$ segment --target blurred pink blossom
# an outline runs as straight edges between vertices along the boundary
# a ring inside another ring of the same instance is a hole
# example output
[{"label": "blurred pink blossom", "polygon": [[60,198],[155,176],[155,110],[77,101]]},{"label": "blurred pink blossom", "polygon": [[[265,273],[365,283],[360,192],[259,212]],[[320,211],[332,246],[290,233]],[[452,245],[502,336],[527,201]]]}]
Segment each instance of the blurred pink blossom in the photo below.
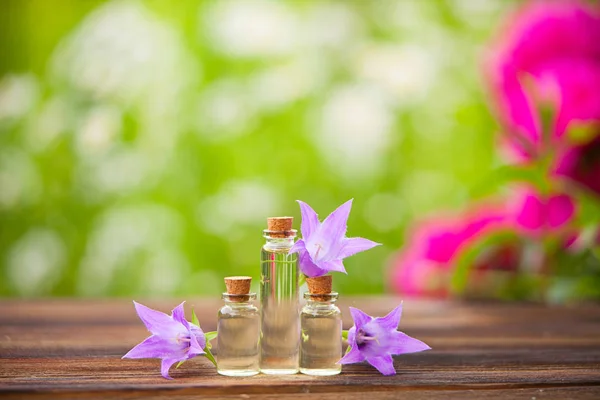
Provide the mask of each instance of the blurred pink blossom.
[{"label": "blurred pink blossom", "polygon": [[[435,218],[420,225],[415,229],[403,251],[392,260],[390,275],[392,290],[408,296],[447,297],[450,293],[449,282],[458,258],[474,245],[490,235],[502,232],[509,232],[518,237],[536,240],[554,237],[566,247],[572,240],[573,235],[570,226],[576,212],[576,205],[571,197],[562,193],[555,193],[544,197],[529,187],[515,192],[514,196],[503,204],[494,206],[480,206],[465,214],[454,217]],[[473,274],[481,277],[483,272],[495,270],[516,271],[520,263],[522,248],[519,242],[509,242],[490,247],[475,260]],[[541,264],[545,255],[541,254],[536,256]]]},{"label": "blurred pink blossom", "polygon": [[[597,90],[600,86],[600,38],[600,16],[599,11],[584,3],[569,1],[551,2],[534,2],[521,10],[502,31],[502,36],[490,52],[487,67],[501,119],[507,129],[517,136],[515,145],[519,148],[524,144],[536,146],[541,142],[540,120],[532,102],[549,101],[560,111],[554,133],[559,138],[564,132],[566,125],[573,120],[600,119],[600,104]],[[529,93],[528,89],[534,89],[535,93]],[[527,86],[533,84],[533,88]]]},{"label": "blurred pink blossom", "polygon": [[514,225],[517,230],[535,235],[543,234],[553,230],[559,229],[571,221],[575,213],[575,202],[569,195],[562,193],[555,193],[544,197],[532,189],[528,188],[522,190],[516,200],[513,211]]},{"label": "blurred pink blossom", "polygon": [[[490,51],[486,66],[495,105],[504,130],[504,135],[512,153],[519,161],[526,162],[550,155],[557,160],[556,174],[568,177],[600,193],[600,163],[595,142],[591,149],[574,142],[564,134],[573,124],[600,122],[600,39],[600,8],[582,2],[572,1],[534,2],[520,10],[502,31],[502,35]],[[551,130],[548,140],[543,139],[541,116],[537,113],[541,107],[549,105],[554,112]]]},{"label": "blurred pink blossom", "polygon": [[444,217],[434,218],[419,225],[411,235],[403,251],[393,259],[391,267],[391,285],[393,290],[407,296],[445,297],[449,295],[448,283],[456,257],[464,248],[477,239],[487,230],[506,224],[506,212],[502,209],[498,209],[494,207],[481,207],[460,217]]}]

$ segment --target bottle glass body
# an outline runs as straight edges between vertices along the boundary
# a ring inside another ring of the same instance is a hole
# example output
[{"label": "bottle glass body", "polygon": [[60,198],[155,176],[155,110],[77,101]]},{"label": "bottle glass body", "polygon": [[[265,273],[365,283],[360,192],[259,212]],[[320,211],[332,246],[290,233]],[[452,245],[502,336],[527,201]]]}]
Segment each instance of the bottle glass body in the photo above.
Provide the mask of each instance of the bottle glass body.
[{"label": "bottle glass body", "polygon": [[259,345],[260,323],[260,314],[258,310],[251,302],[256,298],[255,292],[247,295],[233,295],[224,293],[223,298],[226,304],[219,311],[217,329],[218,333],[217,340],[217,372],[222,375],[233,376],[251,376],[259,373]]},{"label": "bottle glass body", "polygon": [[336,363],[342,358],[342,321],[340,309],[334,304],[338,297],[337,293],[333,293],[317,295],[309,293],[305,293],[306,304],[301,311],[301,339],[300,362],[300,372],[305,374],[323,376],[340,374],[342,365]]},{"label": "bottle glass body", "polygon": [[300,330],[299,323],[298,276],[297,254],[287,254],[294,243],[295,232],[290,236],[282,238],[269,236],[265,231],[266,243],[263,247],[261,253],[261,271],[260,290],[261,312],[260,365],[261,372],[268,374],[294,374],[298,372],[298,361]]}]

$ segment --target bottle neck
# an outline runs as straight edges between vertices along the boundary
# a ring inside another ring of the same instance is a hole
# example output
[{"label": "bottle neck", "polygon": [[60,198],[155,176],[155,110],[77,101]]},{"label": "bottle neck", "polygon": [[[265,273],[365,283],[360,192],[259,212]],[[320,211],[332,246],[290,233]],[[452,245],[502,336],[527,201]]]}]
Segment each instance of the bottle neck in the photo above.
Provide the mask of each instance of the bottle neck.
[{"label": "bottle neck", "polygon": [[307,301],[307,306],[313,308],[329,308],[334,307],[336,302],[338,298],[338,293],[333,292],[326,294],[314,294],[307,292],[304,295],[304,297]]},{"label": "bottle neck", "polygon": [[255,307],[251,301],[243,302],[237,302],[227,301],[226,299],[225,304],[226,306],[232,308],[230,309],[239,310],[251,309]]},{"label": "bottle neck", "polygon": [[239,295],[226,293],[222,293],[222,298],[227,306],[238,309],[249,308],[253,307],[253,302],[256,298],[256,293],[251,293],[243,295]]},{"label": "bottle neck", "polygon": [[265,246],[272,249],[280,249],[291,248],[294,244],[295,238],[297,234],[293,233],[288,236],[282,237],[276,237],[271,235],[273,234],[264,233],[263,235],[266,240]]}]

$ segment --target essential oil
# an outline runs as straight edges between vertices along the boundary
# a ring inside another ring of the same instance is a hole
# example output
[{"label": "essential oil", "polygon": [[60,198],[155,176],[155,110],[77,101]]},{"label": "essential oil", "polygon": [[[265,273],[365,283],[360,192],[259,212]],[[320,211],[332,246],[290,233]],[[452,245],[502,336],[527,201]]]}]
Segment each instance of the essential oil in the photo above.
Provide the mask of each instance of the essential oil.
[{"label": "essential oil", "polygon": [[268,229],[263,231],[266,242],[261,251],[261,273],[260,290],[261,312],[260,361],[260,372],[267,374],[294,374],[298,372],[299,345],[300,336],[299,317],[298,282],[299,275],[296,254],[288,254],[294,243],[296,232],[292,227],[293,217],[288,217],[268,218]]},{"label": "essential oil", "polygon": [[218,312],[217,361],[217,372],[222,375],[233,376],[251,376],[259,373],[259,351],[260,317],[259,311],[251,302],[256,299],[256,293],[249,293],[251,277],[227,277],[225,281],[228,289],[227,293],[223,293],[224,306]]},{"label": "essential oil", "polygon": [[301,312],[300,372],[304,374],[321,376],[334,375],[341,373],[341,365],[336,363],[342,358],[342,324],[341,313],[338,307],[334,304],[338,297],[337,293],[331,291],[331,276],[326,276],[317,278],[308,278],[310,292],[310,279],[327,278],[329,287],[319,293],[305,292],[304,297],[307,301]]},{"label": "essential oil", "polygon": [[319,277],[306,279],[309,291],[303,295],[307,302],[300,314],[300,324],[302,335],[300,343],[300,370],[303,374],[324,376],[329,375],[338,375],[342,370],[342,366],[336,363],[342,358],[342,314],[335,304],[339,294],[331,291],[331,274]]}]

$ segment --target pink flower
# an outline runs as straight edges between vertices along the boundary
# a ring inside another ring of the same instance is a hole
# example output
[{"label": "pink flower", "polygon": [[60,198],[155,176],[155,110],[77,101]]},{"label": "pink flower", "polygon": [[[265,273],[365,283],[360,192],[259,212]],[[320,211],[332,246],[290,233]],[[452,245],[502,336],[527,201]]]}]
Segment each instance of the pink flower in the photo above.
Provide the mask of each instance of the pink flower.
[{"label": "pink flower", "polygon": [[[496,234],[504,232],[510,234],[512,238],[524,238],[535,241],[550,237],[558,238],[566,247],[572,238],[572,232],[569,228],[576,212],[576,206],[572,198],[562,193],[555,193],[544,197],[529,187],[516,192],[512,199],[500,206],[490,207],[477,207],[475,211],[453,218],[438,218],[420,225],[414,232],[404,250],[393,260],[390,275],[391,286],[393,290],[407,296],[447,297],[450,293],[449,283],[458,259],[475,245]],[[522,255],[522,239],[499,242],[489,246],[473,260],[473,268],[476,277],[483,277],[488,270],[518,271]],[[543,253],[538,258],[540,263],[544,262]]]},{"label": "pink flower", "polygon": [[504,209],[492,207],[481,207],[477,210],[456,218],[436,218],[421,224],[412,235],[405,248],[393,261],[391,269],[391,286],[394,291],[410,296],[447,297],[449,293],[449,280],[455,258],[471,242],[478,239],[483,232],[498,225],[503,225],[506,221],[506,213]]},{"label": "pink flower", "polygon": [[530,160],[551,149],[544,147],[541,123],[537,108],[543,103],[549,103],[557,113],[555,117],[550,146],[555,146],[572,121],[600,120],[600,40],[600,13],[598,9],[579,2],[569,1],[552,2],[535,2],[522,9],[512,20],[511,24],[502,31],[504,35],[491,52],[487,66],[498,114],[514,151],[524,160]]},{"label": "pink flower", "polygon": [[[548,157],[555,161],[551,174],[574,181],[600,194],[600,128],[587,143],[575,143],[566,132],[576,124],[600,122],[600,36],[600,9],[578,1],[532,2],[517,14],[512,23],[502,30],[503,36],[493,48],[487,61],[487,71],[497,111],[504,130],[503,143],[507,144],[512,159],[518,162],[529,162]],[[538,112],[542,106],[549,106],[553,113],[548,140],[543,140],[542,116]]]},{"label": "pink flower", "polygon": [[514,206],[511,211],[515,224],[515,228],[527,235],[532,235],[537,236],[549,233],[555,235],[557,231],[566,226],[573,219],[576,209],[575,201],[568,195],[563,193],[554,193],[546,196],[542,195],[530,188],[526,188],[521,191],[515,199]]}]

